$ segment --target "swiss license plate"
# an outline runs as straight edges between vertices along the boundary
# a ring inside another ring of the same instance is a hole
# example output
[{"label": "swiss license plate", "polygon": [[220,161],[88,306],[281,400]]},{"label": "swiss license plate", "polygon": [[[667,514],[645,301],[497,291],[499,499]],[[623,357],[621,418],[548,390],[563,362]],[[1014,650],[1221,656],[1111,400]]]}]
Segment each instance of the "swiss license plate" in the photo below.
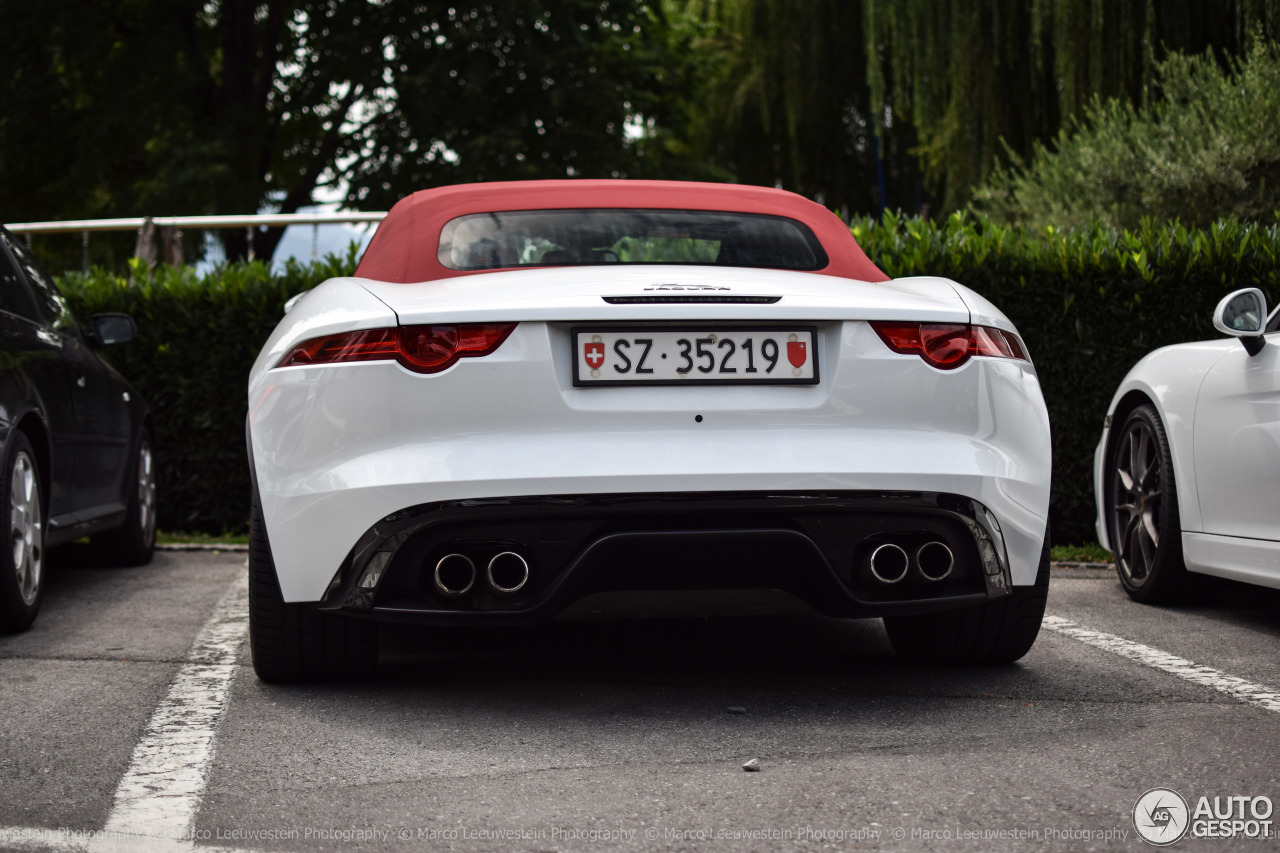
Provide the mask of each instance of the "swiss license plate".
[{"label": "swiss license plate", "polygon": [[574,384],[580,386],[648,384],[655,385],[714,384],[816,384],[819,380],[815,328],[797,326],[765,328],[692,328],[668,329],[572,328],[574,352]]}]

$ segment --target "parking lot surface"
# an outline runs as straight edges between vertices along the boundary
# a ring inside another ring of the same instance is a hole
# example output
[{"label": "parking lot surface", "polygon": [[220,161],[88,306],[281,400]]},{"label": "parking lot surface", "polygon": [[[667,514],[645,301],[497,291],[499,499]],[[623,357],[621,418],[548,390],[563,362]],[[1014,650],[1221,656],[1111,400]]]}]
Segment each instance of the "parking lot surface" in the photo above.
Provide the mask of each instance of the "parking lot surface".
[{"label": "parking lot surface", "polygon": [[[0,641],[0,849],[11,850],[820,850],[1137,850],[1134,805],[1150,788],[1170,788],[1194,811],[1200,798],[1231,798],[1246,811],[1280,799],[1280,655],[1280,593],[1223,582],[1208,584],[1196,605],[1158,609],[1129,602],[1110,571],[1059,569],[1052,583],[1046,627],[1029,656],[1014,666],[941,670],[906,666],[893,655],[879,621],[848,622],[798,614],[573,621],[499,632],[386,629],[379,675],[361,684],[280,687],[257,682],[244,643],[244,553],[160,552],[150,567],[106,570],[72,553],[51,568],[44,611],[32,630]],[[1273,838],[1184,838],[1178,850],[1275,849]]]}]

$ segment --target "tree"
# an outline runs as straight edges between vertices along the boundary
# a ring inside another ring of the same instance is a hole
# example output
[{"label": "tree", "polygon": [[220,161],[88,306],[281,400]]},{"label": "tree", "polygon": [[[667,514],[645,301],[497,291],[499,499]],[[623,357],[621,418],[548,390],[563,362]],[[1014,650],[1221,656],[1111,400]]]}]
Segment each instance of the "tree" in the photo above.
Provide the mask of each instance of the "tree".
[{"label": "tree", "polygon": [[1146,102],[1156,62],[1170,51],[1201,53],[1211,48],[1220,63],[1244,51],[1256,26],[1273,35],[1280,24],[1280,3],[1275,0],[960,0],[861,0],[869,42],[868,67],[873,115],[911,121],[920,137],[919,153],[932,189],[942,198],[945,210],[964,206],[972,186],[982,181],[1008,150],[1022,159],[1030,156],[1036,142],[1051,138],[1098,95],[1140,105]]},{"label": "tree", "polygon": [[[628,140],[627,123],[661,116],[682,73],[682,56],[669,48],[665,18],[639,0],[536,0],[521,4],[445,3],[408,0],[65,0],[46,6],[4,0],[0,5],[10,43],[0,63],[0,211],[6,220],[252,212],[267,208],[290,213],[311,202],[319,190],[349,189],[349,202],[383,207],[407,192],[437,183],[514,177],[631,174],[639,165],[643,147]],[[279,229],[254,234],[255,254],[269,257],[281,235]],[[222,232],[229,258],[248,251],[244,231]]]},{"label": "tree", "polygon": [[545,0],[530,4],[496,4],[467,10],[450,8],[422,17],[387,43],[395,58],[390,64],[387,87],[395,93],[352,137],[351,201],[364,207],[389,205],[406,191],[456,182],[559,177],[621,177],[651,174],[644,143],[658,145],[666,118],[677,115],[681,86],[687,84],[688,53],[678,50],[663,14],[640,3],[611,0]]},{"label": "tree", "polygon": [[1232,60],[1224,69],[1211,55],[1187,56],[1173,53],[1157,66],[1152,79],[1162,96],[1138,107],[1120,99],[1095,99],[1078,122],[1058,135],[1052,148],[1037,145],[1029,163],[996,170],[976,192],[973,207],[999,221],[1036,227],[1080,227],[1099,220],[1119,229],[1137,229],[1145,217],[1204,228],[1223,216],[1271,224],[1280,208],[1280,141],[1275,134],[1274,117],[1280,114],[1280,46],[1258,39],[1243,60]]},{"label": "tree", "polygon": [[[703,76],[695,96],[698,106],[686,132],[695,153],[714,167],[744,183],[781,186],[846,211],[869,211],[877,206],[877,142],[866,80],[862,11],[859,3],[842,0],[690,0],[674,4],[676,21],[698,34],[695,44],[703,65]],[[893,160],[911,169],[909,157]]]},{"label": "tree", "polygon": [[1141,105],[1147,96],[1155,63],[1170,50],[1214,51],[1220,63],[1240,53],[1256,25],[1271,33],[1280,19],[1279,0],[931,0],[667,0],[678,21],[692,21],[704,28],[696,47],[706,71],[685,136],[709,165],[744,182],[778,185],[821,200],[836,209],[871,211],[878,207],[922,209],[926,188],[944,211],[965,206],[972,188],[1011,153],[1027,158],[1036,143],[1049,140],[1095,96],[1118,97]]}]

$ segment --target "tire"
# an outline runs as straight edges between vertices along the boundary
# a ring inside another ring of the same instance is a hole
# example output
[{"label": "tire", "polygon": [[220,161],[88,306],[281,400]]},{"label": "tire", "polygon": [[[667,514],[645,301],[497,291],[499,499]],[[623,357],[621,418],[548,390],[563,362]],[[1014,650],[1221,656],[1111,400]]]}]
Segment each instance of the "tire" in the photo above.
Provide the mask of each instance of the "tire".
[{"label": "tire", "polygon": [[1192,577],[1184,566],[1176,486],[1168,440],[1158,413],[1152,405],[1144,404],[1130,412],[1113,444],[1106,468],[1107,524],[1121,584],[1132,599],[1146,603],[1170,603],[1186,599],[1191,591]]},{"label": "tire", "polygon": [[36,453],[23,432],[14,432],[3,465],[3,514],[2,518],[6,535],[0,558],[0,632],[10,633],[26,630],[33,622],[39,610],[43,593],[44,547],[44,507],[40,485],[40,474]]},{"label": "tire", "polygon": [[97,558],[110,565],[123,566],[138,566],[148,564],[153,557],[156,533],[156,485],[150,431],[144,428],[129,473],[129,496],[124,524],[119,528],[96,535],[91,540]]},{"label": "tire", "polygon": [[252,659],[255,671],[261,681],[272,683],[322,682],[366,679],[374,675],[377,667],[377,625],[373,621],[320,612],[310,603],[284,603],[277,576],[260,504],[255,493],[251,511],[249,563],[249,622]]},{"label": "tire", "polygon": [[1032,586],[1013,587],[1009,595],[974,606],[944,612],[897,617],[885,617],[883,621],[891,643],[899,656],[914,663],[937,666],[1007,664],[1022,658],[1031,648],[1038,634],[1045,610],[1049,581],[1049,547],[1047,534],[1035,582]]}]

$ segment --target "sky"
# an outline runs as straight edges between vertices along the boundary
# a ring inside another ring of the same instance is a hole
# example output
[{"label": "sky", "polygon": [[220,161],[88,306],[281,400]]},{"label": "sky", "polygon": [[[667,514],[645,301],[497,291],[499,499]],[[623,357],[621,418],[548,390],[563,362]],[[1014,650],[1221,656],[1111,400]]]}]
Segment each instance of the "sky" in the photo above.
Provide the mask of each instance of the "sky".
[{"label": "sky", "polygon": [[[288,227],[277,248],[273,260],[273,267],[281,267],[288,258],[293,257],[304,263],[332,254],[344,253],[351,242],[360,242],[362,251],[372,236],[373,227],[356,225],[325,225],[315,226],[303,225]],[[305,213],[315,210],[304,208],[298,212]]]},{"label": "sky", "polygon": [[[295,258],[304,264],[331,254],[343,254],[352,241],[360,243],[362,252],[371,238],[374,230],[374,226],[356,224],[350,225],[334,224],[315,226],[307,225],[291,226],[287,228],[275,252],[272,262],[272,269],[281,270],[288,258]],[[211,237],[207,246],[205,258],[196,264],[197,275],[205,274],[224,258],[220,243]],[[339,212],[338,204],[326,204],[300,208],[298,213]]]}]

